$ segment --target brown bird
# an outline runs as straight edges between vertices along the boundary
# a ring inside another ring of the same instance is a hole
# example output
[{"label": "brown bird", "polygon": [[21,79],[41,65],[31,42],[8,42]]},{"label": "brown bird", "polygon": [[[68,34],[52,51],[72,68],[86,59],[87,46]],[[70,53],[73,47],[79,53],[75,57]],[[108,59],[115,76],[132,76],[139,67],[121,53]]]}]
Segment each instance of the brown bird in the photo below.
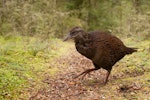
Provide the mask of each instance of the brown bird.
[{"label": "brown bird", "polygon": [[106,84],[108,80],[108,78],[111,72],[112,68],[112,66],[126,55],[131,54],[137,51],[136,48],[134,48],[126,47],[120,39],[110,34],[110,32],[95,31],[91,32],[85,32],[82,28],[78,27],[74,27],[74,28],[70,30],[69,35],[68,33],[67,37],[63,40],[66,41],[70,39],[73,39],[75,43],[76,48],[79,53],[91,60],[92,60],[93,64],[95,68],[89,69],[88,69],[77,76],[76,77],[76,78],[82,75],[83,75],[83,77],[87,74],[91,72],[99,69],[102,68],[106,70],[107,70],[107,74],[105,79],[104,82]]}]

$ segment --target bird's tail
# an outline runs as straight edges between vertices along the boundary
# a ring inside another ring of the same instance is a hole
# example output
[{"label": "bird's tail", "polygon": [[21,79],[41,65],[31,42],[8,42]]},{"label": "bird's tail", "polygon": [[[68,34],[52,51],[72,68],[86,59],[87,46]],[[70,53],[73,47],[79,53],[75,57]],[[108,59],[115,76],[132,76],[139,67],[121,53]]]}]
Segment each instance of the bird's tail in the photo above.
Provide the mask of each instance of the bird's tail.
[{"label": "bird's tail", "polygon": [[137,49],[139,48],[133,48],[127,47],[126,52],[126,54],[132,54],[133,52],[137,52]]}]

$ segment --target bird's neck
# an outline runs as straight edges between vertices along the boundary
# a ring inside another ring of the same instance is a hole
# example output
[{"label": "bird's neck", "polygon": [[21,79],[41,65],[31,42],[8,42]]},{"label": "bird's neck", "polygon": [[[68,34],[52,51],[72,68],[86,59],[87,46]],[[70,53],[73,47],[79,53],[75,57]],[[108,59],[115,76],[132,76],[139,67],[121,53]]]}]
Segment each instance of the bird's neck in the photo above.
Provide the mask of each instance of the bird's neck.
[{"label": "bird's neck", "polygon": [[85,32],[81,34],[81,36],[75,38],[75,42],[76,44],[80,44],[84,43],[88,38],[89,40],[89,34]]}]

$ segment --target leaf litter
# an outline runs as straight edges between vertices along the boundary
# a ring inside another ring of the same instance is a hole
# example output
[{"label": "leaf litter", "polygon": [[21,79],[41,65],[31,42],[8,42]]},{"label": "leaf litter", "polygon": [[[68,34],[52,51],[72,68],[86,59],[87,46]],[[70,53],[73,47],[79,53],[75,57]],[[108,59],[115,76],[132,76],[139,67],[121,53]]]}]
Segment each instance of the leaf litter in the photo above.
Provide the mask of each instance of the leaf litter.
[{"label": "leaf litter", "polygon": [[[118,98],[118,100],[122,100],[122,98],[132,99],[132,97],[128,96],[128,93],[132,93],[130,94],[135,95],[138,93],[135,93],[143,88],[139,82],[138,84],[134,82],[126,84],[126,83],[121,84],[121,82],[115,81],[119,78],[120,79],[123,77],[120,77],[119,74],[113,76],[112,74],[110,77],[110,81],[112,81],[112,82],[105,85],[103,85],[103,81],[105,77],[105,73],[107,73],[103,70],[101,70],[93,72],[86,76],[83,80],[80,78],[74,79],[74,77],[80,73],[85,70],[93,67],[92,62],[84,57],[82,56],[74,50],[73,49],[69,49],[71,53],[66,54],[57,59],[55,62],[59,63],[57,67],[59,70],[59,72],[54,76],[46,76],[42,83],[44,83],[48,85],[48,87],[41,89],[36,93],[31,93],[30,100],[108,100],[119,97]],[[150,91],[147,91],[147,89],[145,95],[150,95]],[[117,77],[118,75],[118,78],[115,77]],[[148,90],[150,87],[150,85],[149,87]],[[144,99],[147,100],[149,99]]]}]

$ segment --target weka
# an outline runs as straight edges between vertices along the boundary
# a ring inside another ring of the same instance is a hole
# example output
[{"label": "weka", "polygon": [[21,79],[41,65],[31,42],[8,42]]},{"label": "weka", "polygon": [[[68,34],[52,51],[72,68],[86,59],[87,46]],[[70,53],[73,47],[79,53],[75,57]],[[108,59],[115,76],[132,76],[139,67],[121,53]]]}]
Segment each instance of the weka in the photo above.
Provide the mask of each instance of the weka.
[{"label": "weka", "polygon": [[89,69],[83,72],[77,76],[76,77],[76,78],[82,75],[83,75],[83,77],[87,74],[95,70],[102,68],[108,71],[107,72],[106,78],[104,81],[105,85],[107,83],[108,79],[109,76],[112,69],[112,66],[122,58],[126,55],[128,54],[132,54],[132,53],[137,51],[136,48],[134,48],[126,47],[121,40],[116,37],[112,35],[108,32],[95,31],[91,32],[85,32],[82,28],[78,27],[74,27],[74,28],[70,30],[69,34],[67,36],[64,40],[65,41],[69,40],[67,39],[72,39],[75,41],[75,45],[78,52],[89,59],[92,60],[93,64],[96,67],[92,69]]}]

